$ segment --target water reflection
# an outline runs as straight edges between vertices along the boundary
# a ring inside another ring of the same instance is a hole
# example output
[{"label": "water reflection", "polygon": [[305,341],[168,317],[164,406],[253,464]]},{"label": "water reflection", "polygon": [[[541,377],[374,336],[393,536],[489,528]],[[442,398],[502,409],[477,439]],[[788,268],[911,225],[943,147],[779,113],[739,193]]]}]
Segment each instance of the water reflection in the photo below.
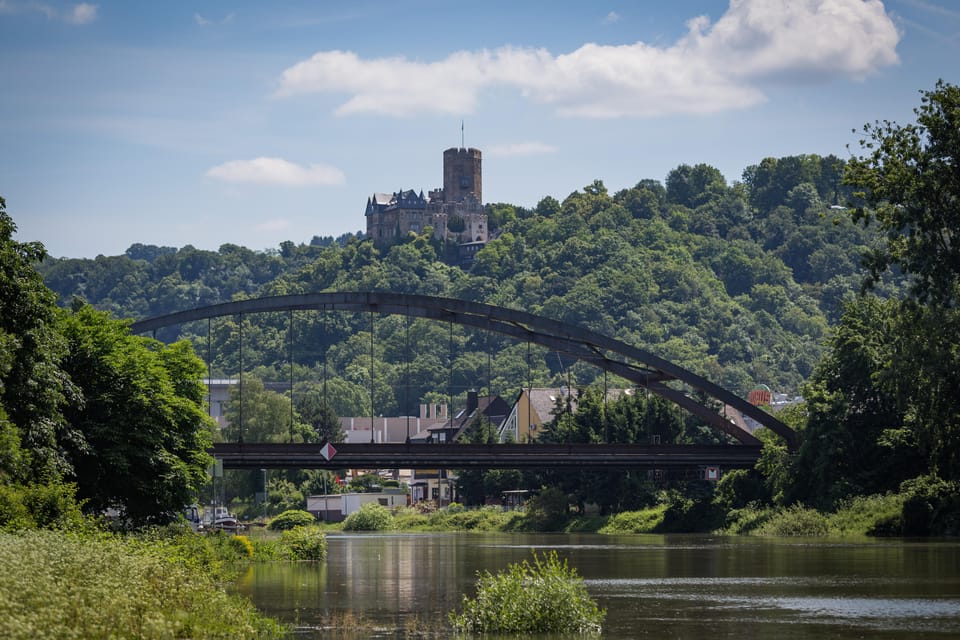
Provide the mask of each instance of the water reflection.
[{"label": "water reflection", "polygon": [[412,626],[441,628],[463,594],[471,592],[477,570],[497,571],[529,557],[532,550],[556,550],[586,579],[588,590],[608,612],[604,638],[669,637],[673,638],[776,637],[780,640],[796,638],[881,638],[960,637],[960,544],[955,542],[923,543],[882,541],[842,542],[677,536],[416,534],[408,535],[330,535],[327,563],[273,563],[254,565],[238,584],[266,612],[307,627],[317,627],[338,616],[356,616],[372,626],[366,636],[389,637]]}]

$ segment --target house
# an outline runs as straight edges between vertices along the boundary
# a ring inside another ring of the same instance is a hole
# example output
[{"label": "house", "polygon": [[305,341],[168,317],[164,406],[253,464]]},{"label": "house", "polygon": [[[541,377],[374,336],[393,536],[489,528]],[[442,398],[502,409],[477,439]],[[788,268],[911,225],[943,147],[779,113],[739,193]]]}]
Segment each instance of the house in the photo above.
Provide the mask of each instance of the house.
[{"label": "house", "polygon": [[504,442],[511,441],[520,443],[533,441],[538,438],[544,426],[555,418],[558,408],[572,412],[576,410],[576,398],[566,386],[557,388],[530,388],[522,389],[499,428],[499,441]]}]

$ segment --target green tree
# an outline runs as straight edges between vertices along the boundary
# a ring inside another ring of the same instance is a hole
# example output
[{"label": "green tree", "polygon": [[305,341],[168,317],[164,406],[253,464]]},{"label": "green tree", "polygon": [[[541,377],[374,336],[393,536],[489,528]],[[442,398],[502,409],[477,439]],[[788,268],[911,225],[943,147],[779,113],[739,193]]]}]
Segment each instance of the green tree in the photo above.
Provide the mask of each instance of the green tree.
[{"label": "green tree", "polygon": [[95,512],[115,507],[135,523],[167,519],[192,500],[206,479],[206,469],[212,461],[207,452],[213,424],[203,407],[206,393],[201,381],[206,369],[187,342],[165,345],[152,339],[131,335],[127,322],[113,319],[85,304],[61,316],[60,327],[69,347],[62,366],[82,392],[85,402],[68,406],[64,413],[71,424],[83,434],[84,442],[68,448],[78,489],[78,497],[87,501],[87,508]]},{"label": "green tree", "polygon": [[960,225],[960,87],[939,81],[933,91],[922,91],[921,106],[916,109],[917,123],[904,125],[883,121],[863,126],[861,144],[868,154],[848,161],[843,181],[857,189],[855,196],[863,199],[863,205],[854,209],[855,218],[866,224],[875,222],[885,237],[883,246],[869,252],[866,264],[870,271],[869,285],[874,284],[889,267],[896,266],[912,276],[911,292],[922,302],[954,306],[960,303],[960,244],[955,240]]},{"label": "green tree", "polygon": [[339,417],[328,402],[323,398],[322,389],[317,389],[315,385],[311,385],[311,389],[307,392],[296,395],[295,408],[300,417],[301,421],[312,429],[311,441],[322,442],[341,442],[345,440],[346,436]]},{"label": "green tree", "polygon": [[301,442],[309,440],[313,431],[309,426],[303,424],[291,405],[290,398],[266,388],[261,380],[251,375],[244,375],[242,383],[230,388],[230,399],[224,411],[227,423],[222,433],[224,440],[234,442]]},{"label": "green tree", "polygon": [[46,258],[46,251],[39,242],[20,243],[12,239],[17,227],[6,211],[6,201],[0,196],[0,480],[52,480],[70,471],[69,463],[62,455],[62,442],[78,444],[83,438],[63,419],[62,408],[68,401],[72,404],[79,402],[79,395],[58,364],[66,351],[66,346],[56,327],[55,296],[44,284],[34,265]]}]

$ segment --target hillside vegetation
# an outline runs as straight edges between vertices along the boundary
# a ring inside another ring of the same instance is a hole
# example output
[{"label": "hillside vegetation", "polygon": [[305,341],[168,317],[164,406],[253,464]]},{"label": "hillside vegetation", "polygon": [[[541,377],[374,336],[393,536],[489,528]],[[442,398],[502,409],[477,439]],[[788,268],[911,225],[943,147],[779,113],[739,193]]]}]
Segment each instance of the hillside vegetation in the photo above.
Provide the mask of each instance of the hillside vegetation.
[{"label": "hillside vegetation", "polygon": [[[446,248],[431,242],[429,232],[382,251],[353,236],[325,245],[284,243],[276,250],[257,251],[225,244],[218,251],[134,245],[123,256],[48,260],[39,267],[64,306],[76,296],[121,317],[140,318],[247,297],[336,290],[387,291],[452,297],[520,309],[594,329],[665,357],[743,395],[759,382],[795,395],[821,356],[827,327],[838,320],[843,297],[854,292],[865,274],[857,260],[873,241],[873,234],[830,203],[847,201],[849,195],[839,183],[844,161],[812,155],[765,160],[744,170],[743,181],[729,184],[714,167],[682,165],[670,172],[665,183],[641,179],[635,187],[610,194],[599,179],[559,201],[547,195],[533,210],[507,204],[488,205],[490,224],[497,236],[479,254],[469,272],[439,260]],[[376,414],[397,415],[412,411],[425,395],[483,388],[510,398],[524,385],[590,385],[599,371],[536,349],[528,370],[526,347],[498,337],[454,329],[452,351],[447,327],[414,321],[409,346],[405,342],[406,320],[387,317],[376,321]],[[347,314],[300,314],[294,319],[296,380],[320,380],[324,359],[333,409],[340,415],[369,415],[371,408],[364,374],[369,368],[369,318]],[[243,364],[267,380],[286,380],[289,355],[286,313],[245,319]],[[213,322],[212,348],[214,374],[235,375],[239,368],[235,318]],[[205,354],[207,326],[184,328]]]}]

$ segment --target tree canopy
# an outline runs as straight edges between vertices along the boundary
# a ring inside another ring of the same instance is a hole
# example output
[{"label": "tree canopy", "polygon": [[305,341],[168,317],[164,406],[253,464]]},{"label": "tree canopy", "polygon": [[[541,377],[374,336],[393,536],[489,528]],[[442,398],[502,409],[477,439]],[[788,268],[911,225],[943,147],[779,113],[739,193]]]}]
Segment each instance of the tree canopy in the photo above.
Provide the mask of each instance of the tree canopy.
[{"label": "tree canopy", "polygon": [[209,463],[210,421],[203,408],[205,392],[200,382],[205,368],[188,343],[165,344],[130,334],[129,325],[78,301],[70,310],[56,308],[56,295],[44,285],[36,266],[47,257],[41,243],[19,243],[12,239],[15,226],[0,197],[0,480],[20,484],[73,482],[86,510],[97,513],[114,507],[135,523],[166,519],[194,499]]}]

